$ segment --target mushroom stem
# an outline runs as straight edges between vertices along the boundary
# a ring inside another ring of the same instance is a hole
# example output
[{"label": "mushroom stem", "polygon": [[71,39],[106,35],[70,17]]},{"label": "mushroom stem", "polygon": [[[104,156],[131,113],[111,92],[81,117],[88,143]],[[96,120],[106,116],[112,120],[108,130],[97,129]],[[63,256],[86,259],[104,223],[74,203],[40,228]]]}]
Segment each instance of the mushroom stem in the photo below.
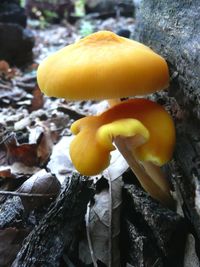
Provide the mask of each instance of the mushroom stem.
[{"label": "mushroom stem", "polygon": [[144,168],[146,172],[152,179],[161,189],[161,190],[169,192],[170,195],[170,187],[169,183],[164,174],[159,166],[157,166],[151,162],[141,162],[141,164]]},{"label": "mushroom stem", "polygon": [[170,187],[168,182],[161,170],[160,168],[151,163],[144,163],[140,164],[133,154],[131,150],[128,148],[127,144],[128,142],[123,139],[125,138],[117,137],[116,137],[114,141],[118,149],[123,156],[138,179],[143,188],[154,198],[159,201],[165,206],[171,208],[172,210],[174,206],[174,202],[172,197],[170,193]]}]

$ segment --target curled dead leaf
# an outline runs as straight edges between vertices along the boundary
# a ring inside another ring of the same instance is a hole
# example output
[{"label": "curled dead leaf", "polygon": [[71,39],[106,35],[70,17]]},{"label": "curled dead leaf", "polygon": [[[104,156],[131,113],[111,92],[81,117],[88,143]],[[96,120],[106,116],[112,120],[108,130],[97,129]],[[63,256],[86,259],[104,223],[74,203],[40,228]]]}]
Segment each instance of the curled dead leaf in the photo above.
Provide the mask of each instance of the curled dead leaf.
[{"label": "curled dead leaf", "polygon": [[29,128],[30,134],[29,139],[30,143],[37,143],[37,156],[39,164],[42,165],[46,163],[52,151],[53,145],[52,137],[50,128],[44,124],[46,123],[44,122],[38,122],[33,128]]},{"label": "curled dead leaf", "polygon": [[[111,180],[111,177],[108,183],[110,188],[106,188],[94,195],[94,203],[88,208],[86,218],[86,223],[88,240],[91,256],[93,259],[93,264],[96,265],[98,260],[102,262],[108,266],[113,266],[117,267],[120,266],[119,236],[120,232],[120,214],[122,199],[121,192],[122,194],[122,185],[123,185],[121,177],[118,177],[118,179]],[[102,178],[96,183],[100,183],[103,178]]]},{"label": "curled dead leaf", "polygon": [[9,168],[3,168],[5,169],[1,169],[0,172],[0,177],[1,179],[4,178],[2,179],[9,178],[15,178],[15,176],[11,173],[11,169]]},{"label": "curled dead leaf", "polygon": [[47,166],[51,171],[52,173],[56,175],[60,182],[61,183],[63,182],[68,172],[68,174],[75,170],[71,161],[69,154],[69,147],[73,137],[71,136],[63,136],[60,140],[56,145],[54,145],[52,153],[50,159]]},{"label": "curled dead leaf", "polygon": [[13,164],[15,162],[22,162],[26,165],[29,166],[33,166],[38,164],[37,151],[37,144],[19,144],[14,134],[12,134],[4,141],[7,151],[7,159],[9,164]]},{"label": "curled dead leaf", "polygon": [[[34,128],[29,128],[30,132],[30,143],[25,143],[19,144],[17,139],[15,133],[11,133],[8,137],[4,139],[4,143],[0,152],[0,156],[2,153],[2,160],[4,165],[8,163],[10,165],[16,162],[20,162],[27,166],[41,166],[45,164],[51,153],[53,145],[50,129],[41,123],[34,126]],[[5,149],[6,151],[6,158],[5,155]],[[0,160],[1,162],[1,157]]]},{"label": "curled dead leaf", "polygon": [[[22,202],[26,210],[29,211],[33,209],[37,209],[41,207],[50,203],[54,197],[56,197],[60,191],[61,186],[57,178],[50,173],[47,173],[46,170],[42,169],[33,175],[21,185],[17,192],[23,193],[36,194],[43,194],[43,197],[35,197],[37,196],[26,198],[28,197],[22,197]],[[48,198],[47,195],[51,195]]]},{"label": "curled dead leaf", "polygon": [[32,93],[33,94],[33,98],[31,102],[31,106],[29,108],[29,112],[31,112],[35,110],[37,110],[43,107],[44,101],[43,95],[40,90],[38,86],[36,85]]}]

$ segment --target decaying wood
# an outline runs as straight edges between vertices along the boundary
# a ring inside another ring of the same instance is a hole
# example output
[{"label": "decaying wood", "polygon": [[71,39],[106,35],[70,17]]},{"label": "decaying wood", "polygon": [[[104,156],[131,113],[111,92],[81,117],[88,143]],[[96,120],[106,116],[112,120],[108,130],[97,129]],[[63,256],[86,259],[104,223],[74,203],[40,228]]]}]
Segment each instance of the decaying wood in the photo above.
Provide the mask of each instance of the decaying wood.
[{"label": "decaying wood", "polygon": [[[194,227],[199,240],[200,240],[200,134],[200,130],[197,122],[195,126],[194,122],[187,120],[186,122],[177,124],[177,147],[175,153],[176,164],[176,168],[177,174],[173,176],[173,181],[180,191],[183,205],[182,206],[185,215],[189,220]],[[173,163],[170,166],[171,171],[173,172]]]},{"label": "decaying wood", "polygon": [[124,200],[122,212],[122,222],[124,233],[122,243],[122,249],[126,255],[128,262],[135,267],[155,266],[159,267],[170,266],[182,267],[184,244],[186,236],[186,225],[183,218],[175,212],[161,206],[161,204],[154,200],[144,192],[137,186],[133,185],[126,185],[123,192],[123,200]]},{"label": "decaying wood", "polygon": [[17,267],[50,266],[54,267],[59,266],[60,260],[64,249],[68,251],[72,241],[80,224],[83,220],[86,210],[87,204],[92,194],[92,190],[88,186],[88,182],[84,181],[78,174],[74,174],[64,185],[62,191],[54,203],[53,203],[48,212],[40,222],[33,230],[25,240],[23,244],[22,248],[18,254],[16,259],[12,265],[12,267]]},{"label": "decaying wood", "polygon": [[7,199],[4,203],[0,205],[0,229],[3,229],[7,227],[12,227],[12,226],[16,227],[21,223],[23,216],[24,212],[24,208],[21,200],[20,197],[16,196]]},{"label": "decaying wood", "polygon": [[[151,47],[157,52],[166,58],[170,68],[171,80],[169,91],[170,97],[175,97],[177,104],[168,97],[170,108],[174,117],[177,133],[177,143],[174,156],[175,161],[170,166],[170,174],[176,190],[179,191],[181,199],[179,201],[184,213],[191,225],[195,230],[196,242],[199,243],[200,237],[200,143],[200,81],[199,77],[200,69],[200,5],[198,0],[191,1],[181,0],[176,1],[170,0],[165,0],[157,1],[150,0],[142,2],[137,18],[136,32],[135,37],[140,41]],[[177,105],[181,109],[177,112]]]}]

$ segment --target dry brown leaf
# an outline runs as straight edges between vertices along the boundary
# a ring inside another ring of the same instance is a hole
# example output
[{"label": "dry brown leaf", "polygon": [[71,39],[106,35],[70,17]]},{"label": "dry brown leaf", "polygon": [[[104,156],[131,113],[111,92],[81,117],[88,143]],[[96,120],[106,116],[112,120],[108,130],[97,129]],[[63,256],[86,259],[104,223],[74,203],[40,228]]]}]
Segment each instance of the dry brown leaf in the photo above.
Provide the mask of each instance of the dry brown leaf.
[{"label": "dry brown leaf", "polygon": [[8,62],[4,60],[0,60],[0,75],[3,75],[1,74],[6,75],[10,72],[9,71],[10,67]]},{"label": "dry brown leaf", "polygon": [[33,112],[31,111],[37,110],[43,107],[44,103],[44,99],[43,95],[40,90],[38,86],[36,85],[32,93],[33,97],[33,98],[31,102],[31,106],[29,108],[29,112]]},{"label": "dry brown leaf", "polygon": [[45,125],[45,123],[39,122],[35,127],[36,130],[40,133],[38,137],[39,138],[34,141],[37,143],[37,157],[40,164],[41,165],[45,164],[50,156],[52,152],[53,146],[52,136],[51,133],[50,128]]},{"label": "dry brown leaf", "polygon": [[[4,142],[4,146],[2,145],[0,152],[0,162],[4,165],[8,164],[12,164],[16,162],[20,162],[27,166],[33,166],[44,165],[49,157],[52,151],[53,144],[50,129],[46,127],[44,123],[39,123],[33,127],[35,128],[29,128],[30,134],[30,143],[25,143],[19,144],[14,133],[7,137]],[[5,155],[5,147],[6,149],[6,158]]]},{"label": "dry brown leaf", "polygon": [[11,68],[8,62],[4,60],[0,60],[0,77],[2,77],[8,80],[12,79],[15,75],[17,71],[16,70],[15,68]]},{"label": "dry brown leaf", "polygon": [[30,166],[34,166],[38,164],[37,151],[37,144],[19,144],[14,134],[12,134],[6,139],[5,144],[7,151],[7,159],[9,164],[13,164],[15,162],[23,162],[25,165]]},{"label": "dry brown leaf", "polygon": [[[0,190],[6,190],[11,191],[15,189],[16,188],[16,184],[17,183],[13,182],[15,177],[15,175],[13,175],[10,168],[6,167],[5,168],[1,168],[0,173]],[[4,201],[5,197],[2,195],[0,195],[0,202]]]},{"label": "dry brown leaf", "polygon": [[[109,167],[103,171],[102,175],[107,179],[108,186],[98,193],[94,197],[94,203],[88,208],[86,216],[86,223],[87,227],[88,241],[91,257],[93,261],[94,266],[97,266],[97,261],[99,260],[105,264],[110,267],[115,267],[120,266],[119,233],[120,235],[120,212],[122,200],[121,193],[123,184],[121,176],[129,167],[126,161],[122,156],[118,150],[112,152],[111,162]],[[97,182],[97,186],[103,180],[101,179]]]},{"label": "dry brown leaf", "polygon": [[88,225],[89,235],[91,240],[91,244],[90,248],[92,248],[96,261],[99,260],[105,264],[110,267],[116,267],[120,266],[120,254],[119,245],[120,223],[120,212],[122,200],[121,198],[122,182],[121,178],[117,178],[109,185],[111,186],[110,190],[104,190],[98,194],[96,194],[94,198],[95,202],[91,209],[90,209]]},{"label": "dry brown leaf", "polygon": [[[40,208],[45,205],[50,203],[55,196],[59,193],[61,185],[60,184],[57,178],[50,173],[47,173],[46,170],[42,169],[33,175],[23,183],[19,189],[16,191],[22,193],[38,194],[42,194],[45,196],[43,197],[34,197],[32,198],[22,197],[22,201],[25,208],[25,209],[29,211],[33,209],[37,209]],[[52,195],[48,197],[46,195]]]},{"label": "dry brown leaf", "polygon": [[[13,173],[10,167],[8,166],[1,166],[0,169],[0,190],[3,191],[13,191],[17,189],[30,175],[17,173]],[[4,195],[0,195],[0,202],[2,202],[5,198],[5,196]]]},{"label": "dry brown leaf", "polygon": [[6,169],[1,169],[0,172],[0,178],[5,178],[3,179],[8,178],[15,178],[15,176],[11,173],[11,169],[9,168],[4,168]]}]

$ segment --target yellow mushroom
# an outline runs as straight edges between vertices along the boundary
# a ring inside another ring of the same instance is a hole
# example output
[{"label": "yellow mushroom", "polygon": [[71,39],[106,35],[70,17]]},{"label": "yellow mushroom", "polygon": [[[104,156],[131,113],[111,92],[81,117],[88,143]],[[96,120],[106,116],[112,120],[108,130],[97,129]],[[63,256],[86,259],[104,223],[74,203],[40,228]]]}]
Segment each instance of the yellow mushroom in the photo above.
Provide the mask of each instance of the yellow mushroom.
[{"label": "yellow mushroom", "polygon": [[[90,99],[95,100],[108,99],[111,105],[118,103],[120,98],[129,96],[144,95],[163,89],[167,88],[169,83],[169,75],[167,63],[164,59],[148,47],[138,42],[121,37],[109,31],[99,31],[84,38],[62,49],[46,58],[39,66],[37,74],[37,78],[40,89],[48,96],[61,97],[70,100],[85,100]],[[71,156],[76,168],[82,173],[90,175],[97,173],[106,168],[109,163],[109,153],[114,148],[112,140],[125,158],[145,189],[155,198],[169,206],[171,202],[170,189],[169,184],[163,175],[159,167],[170,159],[172,154],[175,137],[173,125],[171,118],[163,108],[153,102],[143,99],[135,99],[117,105],[98,116],[85,118],[72,124],[72,131],[77,135],[71,146]]]}]

